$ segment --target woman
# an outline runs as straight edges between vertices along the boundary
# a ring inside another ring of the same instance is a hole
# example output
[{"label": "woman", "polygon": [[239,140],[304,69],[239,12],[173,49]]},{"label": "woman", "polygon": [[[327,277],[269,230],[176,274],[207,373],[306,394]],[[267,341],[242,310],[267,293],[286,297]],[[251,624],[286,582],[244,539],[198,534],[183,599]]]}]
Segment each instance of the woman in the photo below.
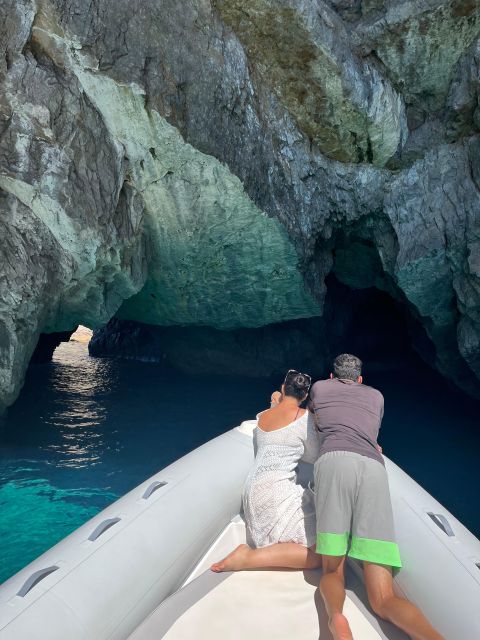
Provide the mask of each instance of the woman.
[{"label": "woman", "polygon": [[259,414],[254,432],[255,463],[247,479],[243,494],[243,505],[249,545],[241,545],[221,561],[212,565],[211,569],[216,572],[266,567],[281,567],[298,569],[315,568],[321,566],[321,557],[315,553],[315,515],[312,491],[296,483],[296,468],[299,461],[314,462],[318,456],[320,445],[320,437],[315,428],[312,416],[300,406],[307,397],[311,382],[311,377],[291,369],[287,374],[278,399],[273,393],[271,408]]}]

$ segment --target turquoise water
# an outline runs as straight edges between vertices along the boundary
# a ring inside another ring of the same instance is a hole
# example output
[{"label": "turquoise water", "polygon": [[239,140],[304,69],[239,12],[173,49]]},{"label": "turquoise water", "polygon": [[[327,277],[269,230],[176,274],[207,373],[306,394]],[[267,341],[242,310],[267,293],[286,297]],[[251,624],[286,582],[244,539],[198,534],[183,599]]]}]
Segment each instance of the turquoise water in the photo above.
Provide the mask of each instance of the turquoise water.
[{"label": "turquoise water", "polygon": [[174,460],[255,413],[258,407],[264,407],[269,396],[271,383],[264,381],[244,382],[233,379],[201,380],[163,372],[154,364],[131,361],[100,360],[89,357],[86,346],[75,342],[63,343],[56,351],[51,364],[31,366],[20,399],[9,410],[0,432],[0,581],[6,579],[113,501]]},{"label": "turquoise water", "polygon": [[[197,446],[265,408],[272,388],[278,381],[243,379],[186,377],[165,371],[155,364],[130,361],[101,360],[90,358],[85,345],[71,341],[57,348],[52,364],[30,366],[25,386],[18,401],[10,410],[0,429],[0,582],[7,578],[117,498],[163,467]],[[479,493],[478,486],[479,404],[450,390],[444,382],[416,360],[413,367],[388,373],[365,372],[367,381],[381,389],[386,399],[386,411],[380,439],[385,452],[426,488],[474,532],[480,536]]]},{"label": "turquoise water", "polygon": [[[0,507],[2,511],[0,530],[2,541],[0,583],[43,552],[50,546],[68,534],[116,498],[116,494],[106,490],[82,489],[63,489],[53,486],[45,477],[37,480],[9,480],[0,489]],[[20,468],[16,474],[20,478],[26,473],[31,473],[34,469]]]}]

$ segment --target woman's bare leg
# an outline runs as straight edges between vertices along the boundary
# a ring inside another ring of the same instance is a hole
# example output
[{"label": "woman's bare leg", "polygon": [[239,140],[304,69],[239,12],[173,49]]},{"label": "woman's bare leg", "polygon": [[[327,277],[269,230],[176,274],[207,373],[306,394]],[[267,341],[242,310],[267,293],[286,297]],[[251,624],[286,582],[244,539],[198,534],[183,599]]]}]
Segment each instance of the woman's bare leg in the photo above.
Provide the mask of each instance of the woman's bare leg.
[{"label": "woman's bare leg", "polygon": [[353,637],[347,620],[343,613],[343,607],[346,596],[344,582],[344,570],[345,556],[328,556],[324,555],[322,564],[323,568],[323,574],[319,585],[319,589],[323,599],[329,620],[329,628],[335,640],[352,640]]},{"label": "woman's bare leg", "polygon": [[436,631],[418,608],[406,599],[395,596],[393,586],[392,569],[388,567],[364,561],[364,575],[369,601],[375,613],[379,616],[391,622],[402,630],[415,640],[443,640],[442,636]]},{"label": "woman's bare leg", "polygon": [[240,545],[231,553],[219,562],[215,563],[211,566],[212,571],[218,572],[227,571],[236,571],[249,569],[270,568],[311,569],[317,568],[321,566],[321,556],[315,553],[315,547],[308,548],[296,543],[278,543],[269,546],[256,549],[251,548],[245,544]]}]

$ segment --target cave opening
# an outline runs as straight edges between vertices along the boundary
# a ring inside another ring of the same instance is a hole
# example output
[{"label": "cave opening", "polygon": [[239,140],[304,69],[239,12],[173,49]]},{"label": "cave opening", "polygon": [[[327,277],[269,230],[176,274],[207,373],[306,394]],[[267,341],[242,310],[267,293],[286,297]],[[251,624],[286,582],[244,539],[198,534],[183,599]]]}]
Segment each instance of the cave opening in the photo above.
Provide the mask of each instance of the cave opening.
[{"label": "cave opening", "polygon": [[[386,271],[384,265],[396,255],[397,249],[394,240],[380,222],[367,219],[335,231],[329,243],[331,262],[330,272],[325,279],[326,290],[323,321],[330,363],[337,353],[346,352],[353,353],[362,359],[366,371],[401,370],[410,367],[425,366],[434,367],[436,356],[435,348],[411,305]],[[316,254],[325,256],[326,246],[319,246]],[[376,240],[379,233],[382,240],[380,244]]]},{"label": "cave opening", "polygon": [[92,329],[83,325],[79,325],[70,330],[57,332],[43,333],[39,336],[36,347],[30,359],[30,364],[42,364],[50,362],[56,350],[65,342],[73,341],[88,345],[92,337],[93,333]]},{"label": "cave opening", "polygon": [[424,361],[433,362],[435,355],[435,350],[422,327],[413,319],[408,309],[400,302],[385,291],[374,287],[355,289],[338,280],[334,272],[326,278],[327,290],[324,319],[328,348],[328,356],[330,361],[339,353],[353,353],[363,361],[366,372],[372,371],[403,370],[407,367],[417,366],[420,358],[419,350]]}]

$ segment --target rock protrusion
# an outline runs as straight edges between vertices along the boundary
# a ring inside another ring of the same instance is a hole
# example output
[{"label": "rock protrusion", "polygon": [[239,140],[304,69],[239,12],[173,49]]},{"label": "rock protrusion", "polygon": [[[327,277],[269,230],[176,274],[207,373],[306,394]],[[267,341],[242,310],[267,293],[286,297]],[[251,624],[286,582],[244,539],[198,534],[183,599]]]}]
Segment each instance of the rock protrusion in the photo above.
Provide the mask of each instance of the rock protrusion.
[{"label": "rock protrusion", "polygon": [[402,98],[380,71],[374,61],[361,59],[351,50],[349,33],[337,15],[323,2],[314,3],[286,0],[215,0],[215,5],[223,18],[241,40],[260,80],[270,87],[293,116],[299,128],[326,156],[345,162],[366,162],[384,166],[405,141],[407,130],[405,110]]}]

